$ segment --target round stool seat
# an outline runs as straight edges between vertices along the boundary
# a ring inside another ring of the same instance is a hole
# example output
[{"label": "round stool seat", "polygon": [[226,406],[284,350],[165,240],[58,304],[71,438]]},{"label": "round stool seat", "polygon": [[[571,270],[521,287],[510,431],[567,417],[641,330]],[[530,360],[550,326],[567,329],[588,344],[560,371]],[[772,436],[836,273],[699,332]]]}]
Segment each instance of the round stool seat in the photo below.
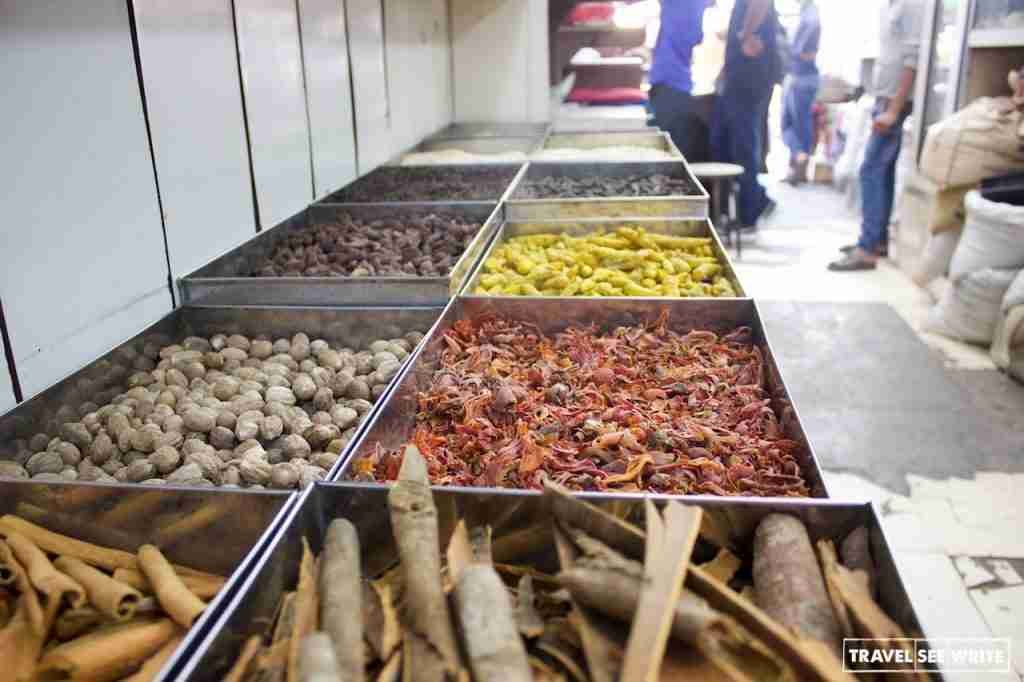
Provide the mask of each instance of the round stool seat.
[{"label": "round stool seat", "polygon": [[737,177],[743,174],[744,170],[742,166],[736,164],[715,162],[707,162],[705,163],[694,163],[690,164],[690,168],[693,174],[701,178],[732,178]]}]

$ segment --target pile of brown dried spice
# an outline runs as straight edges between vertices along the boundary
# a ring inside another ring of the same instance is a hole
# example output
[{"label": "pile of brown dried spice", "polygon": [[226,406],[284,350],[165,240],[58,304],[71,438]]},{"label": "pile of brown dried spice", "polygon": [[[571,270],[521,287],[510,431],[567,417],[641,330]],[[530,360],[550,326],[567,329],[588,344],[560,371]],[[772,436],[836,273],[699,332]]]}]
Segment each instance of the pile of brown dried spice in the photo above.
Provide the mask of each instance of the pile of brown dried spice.
[{"label": "pile of brown dried spice", "polygon": [[[765,386],[764,358],[744,326],[722,337],[710,331],[677,332],[670,329],[666,314],[651,323],[602,333],[595,327],[571,327],[550,337],[532,324],[490,316],[461,320],[444,334],[445,347],[429,386],[418,395],[417,425],[411,440],[427,459],[433,484],[540,489],[547,480],[574,490],[764,496],[806,496],[810,493],[798,465],[802,444],[786,438]],[[398,476],[402,450],[378,449],[354,461],[349,476],[362,481],[392,481]]]}]

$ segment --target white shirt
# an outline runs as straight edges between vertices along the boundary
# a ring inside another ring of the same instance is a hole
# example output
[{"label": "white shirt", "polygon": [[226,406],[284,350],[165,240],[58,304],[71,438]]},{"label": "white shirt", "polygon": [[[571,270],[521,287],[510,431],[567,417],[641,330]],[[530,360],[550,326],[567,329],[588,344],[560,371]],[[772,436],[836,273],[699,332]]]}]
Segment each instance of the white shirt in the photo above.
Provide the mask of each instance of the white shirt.
[{"label": "white shirt", "polygon": [[872,92],[876,97],[892,98],[898,93],[903,68],[918,68],[918,58],[922,41],[923,19],[923,4],[921,0],[885,0],[883,4],[881,15],[880,47],[879,55],[874,68]]}]

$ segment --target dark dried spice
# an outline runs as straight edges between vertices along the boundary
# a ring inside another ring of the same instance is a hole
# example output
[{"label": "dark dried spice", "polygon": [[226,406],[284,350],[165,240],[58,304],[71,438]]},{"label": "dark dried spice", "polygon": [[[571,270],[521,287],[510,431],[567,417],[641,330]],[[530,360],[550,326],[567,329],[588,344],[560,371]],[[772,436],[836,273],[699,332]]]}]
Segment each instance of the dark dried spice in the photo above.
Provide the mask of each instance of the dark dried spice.
[{"label": "dark dried spice", "polygon": [[[460,321],[445,333],[439,368],[429,387],[418,395],[418,416],[413,441],[429,463],[433,484],[540,489],[549,480],[575,490],[650,491],[665,493],[764,496],[807,496],[809,492],[798,465],[801,443],[785,438],[764,383],[764,358],[745,327],[723,336],[707,331],[676,332],[669,328],[667,314],[649,324],[601,333],[595,326],[572,327],[550,337],[531,324],[489,316]],[[395,480],[402,452],[380,449],[354,462],[352,472],[363,480]]]},{"label": "dark dried spice", "polygon": [[697,195],[697,189],[687,177],[675,177],[663,174],[636,174],[622,177],[594,176],[573,177],[567,176],[550,176],[525,180],[515,194],[517,199],[536,199],[598,197],[635,197],[681,195]]},{"label": "dark dried spice", "polygon": [[444,212],[365,220],[340,212],[334,222],[327,222],[290,234],[278,241],[269,255],[252,267],[251,276],[266,277],[355,277],[364,276],[435,277],[447,275],[481,227],[482,223]]},{"label": "dark dried spice", "polygon": [[493,168],[449,166],[441,167],[384,167],[378,169],[331,195],[327,201],[334,202],[437,201],[477,200],[484,201],[496,201],[501,197],[519,170],[519,166],[511,165]]}]

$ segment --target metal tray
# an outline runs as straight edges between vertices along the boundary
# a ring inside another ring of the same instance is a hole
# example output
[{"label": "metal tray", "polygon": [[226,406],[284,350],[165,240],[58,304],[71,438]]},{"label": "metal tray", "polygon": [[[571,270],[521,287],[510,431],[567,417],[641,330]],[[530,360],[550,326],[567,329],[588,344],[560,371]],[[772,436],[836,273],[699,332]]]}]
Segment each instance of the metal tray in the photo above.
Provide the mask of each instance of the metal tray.
[{"label": "metal tray", "polygon": [[[354,459],[372,451],[379,445],[388,450],[407,444],[416,424],[417,393],[431,381],[445,346],[443,336],[458,320],[490,314],[522,320],[536,325],[543,333],[559,332],[572,324],[584,325],[595,324],[602,330],[649,321],[667,311],[673,328],[682,331],[703,329],[726,333],[740,326],[751,327],[754,341],[764,354],[767,388],[786,437],[802,444],[797,457],[812,497],[828,497],[820,466],[781,376],[756,304],[750,299],[677,299],[584,298],[576,299],[518,297],[460,297],[453,300],[430,334],[412,355],[392,387],[384,402],[380,404],[344,460],[340,459],[327,481],[343,480]],[[722,499],[717,497],[694,495],[682,499]],[[521,495],[540,494],[535,491],[514,490]]]},{"label": "metal tray", "polygon": [[[496,203],[459,202],[448,204],[434,203],[356,204],[313,205],[179,280],[179,288],[183,302],[216,305],[332,306],[443,305],[459,290],[496,231],[500,213]],[[362,219],[444,213],[478,220],[483,225],[447,277],[253,277],[245,276],[284,238],[333,219],[343,212]]]},{"label": "metal tray", "polygon": [[167,672],[205,638],[211,625],[234,595],[242,577],[249,574],[250,564],[260,558],[299,496],[281,491],[221,491],[211,494],[213,489],[150,488],[116,486],[94,483],[43,483],[0,481],[0,514],[17,514],[50,530],[83,540],[133,552],[143,544],[156,544],[172,562],[231,577],[187,634],[176,652],[157,679],[172,679]]},{"label": "metal tray", "polygon": [[551,127],[552,133],[593,133],[616,132],[652,132],[661,130],[655,126],[648,124],[646,117],[611,118],[607,117],[569,117],[554,122]]},{"label": "metal tray", "polygon": [[[663,151],[676,159],[683,159],[683,156],[667,133],[659,131],[648,132],[607,132],[585,133],[549,133],[538,151],[534,153],[533,160],[537,162],[547,161],[542,155],[546,150],[565,149],[594,150],[607,147],[640,147]],[[590,158],[554,160],[562,163],[583,162],[606,163],[619,163],[629,160],[624,158],[604,158],[594,156]]]},{"label": "metal tray", "polygon": [[[524,157],[519,161],[502,160],[478,160],[473,163],[484,163],[488,165],[513,164],[519,165],[525,162],[530,154],[536,150],[544,139],[541,135],[530,137],[480,137],[427,139],[393,159],[388,165],[402,165],[406,154],[450,150],[458,150],[473,154],[497,154],[511,152],[520,152]],[[425,165],[454,165],[451,163],[434,163]]]},{"label": "metal tray", "polygon": [[[290,336],[298,331],[342,345],[357,347],[381,337],[392,338],[414,329],[427,334],[442,313],[442,307],[300,308],[184,306],[176,309],[148,328],[54,385],[0,416],[0,460],[10,460],[17,450],[17,439],[28,439],[36,433],[56,434],[64,422],[80,419],[79,407],[88,401],[102,406],[124,390],[125,382],[136,369],[134,364],[148,344],[164,346],[192,335],[209,335],[215,333],[265,334],[273,336]],[[353,438],[337,460],[339,464],[372,419],[372,410],[363,420]],[[105,484],[125,491],[141,489],[142,484],[124,483],[119,485]],[[380,407],[397,381],[397,375],[388,390],[375,403],[373,411]],[[163,490],[169,486],[144,486],[145,490]],[[227,491],[232,489],[203,487],[203,491]]]},{"label": "metal tray", "polygon": [[[462,203],[499,203],[505,199],[521,174],[526,164],[449,164],[433,166],[381,166],[344,187],[313,204],[315,206],[362,204],[369,203],[373,204],[386,203],[396,204],[413,203],[426,205],[431,204],[449,206]],[[502,173],[508,176],[502,191],[489,196],[468,200],[446,198],[442,200],[423,199],[395,201],[393,197],[382,196],[371,201],[351,201],[345,197],[345,191],[363,183],[368,183],[372,177],[380,175],[399,175],[405,173],[430,172],[440,174],[453,171],[460,171],[471,174],[483,174]]]},{"label": "metal tray", "polygon": [[428,140],[503,137],[541,137],[548,131],[548,123],[514,122],[455,122],[429,136]]},{"label": "metal tray", "polygon": [[[386,489],[379,486],[349,486],[317,483],[293,506],[273,543],[253,563],[251,571],[201,643],[193,650],[191,658],[175,669],[176,679],[199,682],[222,679],[250,635],[265,633],[275,614],[280,595],[296,586],[302,537],[307,539],[314,551],[320,551],[327,524],[335,518],[346,517],[357,526],[364,550],[364,563],[375,565],[396,556],[386,504]],[[910,634],[922,631],[872,505],[812,500],[681,500],[683,504],[696,504],[726,520],[732,536],[749,548],[750,537],[759,520],[772,511],[794,514],[805,522],[812,538],[842,539],[854,527],[867,526],[878,575],[880,605]],[[507,521],[507,515],[515,505],[526,518],[544,514],[545,499],[539,496],[529,498],[515,497],[501,491],[433,489],[438,507],[456,513],[470,505],[481,513],[502,516],[480,519],[482,523]],[[615,499],[588,497],[588,501],[600,506],[621,504],[624,498],[641,504],[642,495]],[[552,550],[543,559],[552,565],[556,561]],[[667,498],[653,497],[660,502]]]},{"label": "metal tray", "polygon": [[[707,237],[711,239],[714,253],[722,266],[724,276],[732,285],[738,297],[745,298],[746,294],[736,274],[731,260],[710,220],[695,220],[588,221],[582,222],[559,221],[555,222],[506,222],[501,225],[495,237],[469,277],[461,294],[467,297],[482,297],[492,299],[523,298],[519,296],[494,296],[474,293],[485,271],[485,263],[497,248],[503,243],[514,237],[544,233],[567,233],[577,236],[589,234],[601,229],[611,232],[620,227],[640,227],[652,233],[694,237]],[[608,300],[608,297],[561,297],[540,296],[531,298],[567,300],[588,299]]]},{"label": "metal tray", "polygon": [[[571,220],[583,219],[640,218],[707,218],[709,195],[692,172],[684,158],[677,161],[602,163],[598,162],[564,163],[530,162],[509,193],[505,211],[506,219],[512,221]],[[695,194],[646,197],[605,197],[530,199],[520,198],[522,185],[528,180],[552,176],[584,177],[591,176],[624,177],[637,174],[662,174],[686,178],[696,190]]]}]

